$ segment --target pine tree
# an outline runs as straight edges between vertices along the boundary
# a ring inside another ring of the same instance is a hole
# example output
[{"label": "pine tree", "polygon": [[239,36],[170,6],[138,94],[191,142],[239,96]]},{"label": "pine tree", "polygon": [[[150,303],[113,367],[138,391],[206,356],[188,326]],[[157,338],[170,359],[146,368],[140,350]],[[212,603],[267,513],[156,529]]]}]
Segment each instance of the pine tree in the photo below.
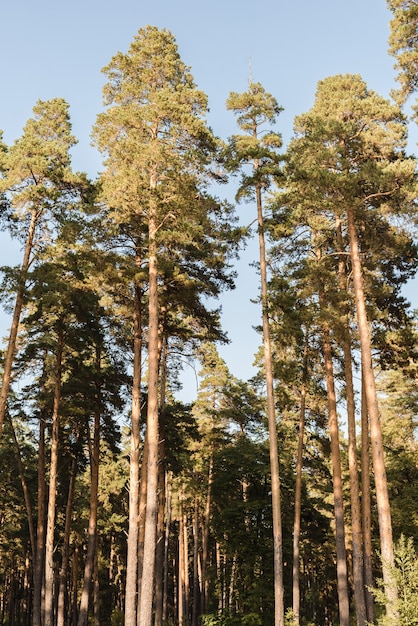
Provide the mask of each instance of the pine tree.
[{"label": "pine tree", "polygon": [[[207,98],[195,85],[189,70],[180,59],[175,40],[169,31],[148,27],[139,30],[127,54],[118,53],[104,70],[108,79],[104,89],[106,111],[98,116],[94,136],[99,149],[106,153],[106,168],[101,179],[104,199],[109,207],[107,219],[136,240],[137,262],[143,270],[147,299],[147,357],[148,385],[146,442],[148,458],[147,467],[147,493],[144,546],[139,613],[139,626],[151,625],[155,557],[158,465],[160,332],[161,298],[159,283],[164,274],[163,249],[189,249],[193,253],[196,237],[200,238],[208,209],[216,208],[207,203],[205,192],[210,165],[216,151],[216,141],[206,124]],[[132,602],[125,614],[126,623],[133,624],[135,608]],[[128,572],[128,577],[135,576],[135,572]],[[217,203],[216,210],[223,212]]]},{"label": "pine tree", "polygon": [[[270,333],[267,282],[267,267],[262,193],[271,186],[272,175],[278,175],[278,164],[280,160],[277,151],[281,146],[281,137],[276,133],[265,129],[265,124],[273,124],[281,109],[275,99],[258,83],[251,83],[247,92],[241,94],[231,93],[227,101],[227,107],[236,114],[239,127],[244,134],[232,136],[228,152],[228,165],[231,170],[240,171],[242,175],[237,198],[255,199],[257,211],[258,234],[260,261],[261,298],[264,354],[270,447],[272,488],[274,555],[275,578],[274,582],[275,596],[275,626],[284,626],[284,595],[280,487],[276,415]],[[245,170],[245,165],[250,165],[252,169],[248,175]]]}]

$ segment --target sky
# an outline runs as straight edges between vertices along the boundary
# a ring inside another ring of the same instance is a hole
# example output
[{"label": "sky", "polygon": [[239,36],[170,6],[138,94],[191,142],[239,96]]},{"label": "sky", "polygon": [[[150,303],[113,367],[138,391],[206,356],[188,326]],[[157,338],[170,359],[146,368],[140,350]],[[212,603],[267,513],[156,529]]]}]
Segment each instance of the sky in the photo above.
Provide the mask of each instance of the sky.
[{"label": "sky", "polygon": [[[10,145],[19,137],[36,101],[62,96],[69,102],[73,131],[79,142],[73,151],[73,167],[95,178],[101,167],[101,157],[90,145],[91,128],[102,109],[102,89],[105,79],[101,70],[119,50],[126,53],[139,28],[150,25],[170,30],[176,38],[182,60],[190,67],[196,83],[208,95],[210,111],[207,119],[215,134],[225,139],[237,131],[233,114],[225,109],[225,101],[231,91],[246,91],[249,79],[262,83],[284,109],[279,118],[277,129],[282,134],[285,147],[292,136],[294,117],[310,109],[313,104],[318,81],[335,74],[360,74],[370,88],[387,97],[395,86],[394,59],[387,53],[390,15],[385,0],[214,0],[204,2],[200,0],[74,0],[65,4],[54,0],[1,0],[0,37],[0,128],[5,142]],[[257,242],[253,242],[242,255],[237,267],[238,276],[236,290],[221,295],[222,321],[231,343],[219,349],[233,375],[246,380],[254,374],[253,360],[261,338],[253,328],[261,322],[259,306],[251,302],[258,294],[258,277],[252,263],[258,259]],[[0,265],[18,263],[21,251],[10,243],[6,234],[0,232]],[[237,208],[244,224],[255,219],[255,207],[243,205]],[[409,151],[415,153],[418,136],[416,127],[411,125]],[[406,295],[418,308],[417,285],[408,287]],[[193,396],[196,387],[194,373],[185,379],[188,393]],[[231,185],[218,191],[233,200],[235,188]],[[4,313],[0,329],[8,328]]]}]

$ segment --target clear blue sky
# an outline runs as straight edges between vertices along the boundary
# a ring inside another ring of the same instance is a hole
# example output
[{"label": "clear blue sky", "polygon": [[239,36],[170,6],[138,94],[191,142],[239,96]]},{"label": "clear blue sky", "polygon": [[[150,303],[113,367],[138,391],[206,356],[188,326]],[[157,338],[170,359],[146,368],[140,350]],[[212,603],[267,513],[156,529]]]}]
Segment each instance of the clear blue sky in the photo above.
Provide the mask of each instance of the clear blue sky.
[{"label": "clear blue sky", "polygon": [[[101,91],[104,80],[101,69],[117,51],[126,51],[138,29],[149,24],[169,29],[175,35],[183,61],[191,67],[197,85],[208,94],[210,109],[209,121],[215,133],[225,138],[236,131],[233,115],[225,110],[225,101],[230,91],[246,90],[250,71],[253,80],[262,83],[284,108],[278,126],[286,144],[292,135],[293,117],[312,107],[317,81],[336,73],[359,73],[370,87],[386,97],[395,86],[393,60],[387,53],[390,14],[384,0],[228,0],[117,0],[74,0],[68,4],[54,0],[3,0],[1,13],[0,62],[1,81],[0,124],[6,143],[10,144],[18,137],[37,100],[63,96],[69,103],[74,133],[80,142],[74,151],[74,167],[94,177],[101,166],[99,157],[90,145],[91,128],[101,108]],[[251,327],[259,322],[259,308],[249,300],[257,295],[257,278],[249,263],[257,259],[257,248],[251,245],[238,265],[239,277],[235,291],[222,297],[224,326],[232,343],[220,351],[235,375],[245,379],[253,374],[251,366],[260,339]],[[6,236],[0,233],[0,264],[16,263],[19,255],[8,245]],[[251,206],[240,206],[244,222],[251,222],[255,213]],[[411,126],[411,151],[415,151],[417,131]],[[411,289],[408,297],[415,297]]]}]

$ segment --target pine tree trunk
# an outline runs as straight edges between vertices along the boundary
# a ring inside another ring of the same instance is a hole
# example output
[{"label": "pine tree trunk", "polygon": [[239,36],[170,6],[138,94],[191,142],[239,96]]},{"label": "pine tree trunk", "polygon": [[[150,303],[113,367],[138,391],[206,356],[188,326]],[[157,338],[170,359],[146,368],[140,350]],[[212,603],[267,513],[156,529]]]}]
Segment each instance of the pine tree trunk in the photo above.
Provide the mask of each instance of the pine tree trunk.
[{"label": "pine tree trunk", "polygon": [[[306,403],[306,389],[307,367],[308,349],[306,343],[304,351],[301,391],[300,396],[301,400],[298,439],[298,445],[296,465],[295,498],[295,505],[293,535],[293,557],[292,580],[292,593],[293,621],[298,626],[300,622],[300,540],[301,518],[301,502],[302,482],[303,454],[305,421]],[[306,337],[306,342],[308,341],[308,337]]]},{"label": "pine tree trunk", "polygon": [[[331,443],[331,454],[333,485],[336,538],[337,580],[340,622],[340,626],[349,626],[349,601],[345,539],[343,498],[338,423],[332,356],[329,331],[324,322],[321,327],[326,377],[330,439]],[[321,309],[323,309],[323,294],[320,294]]]},{"label": "pine tree trunk", "polygon": [[101,365],[101,359],[100,346],[96,346],[96,374],[97,378],[96,385],[96,407],[94,415],[93,436],[93,446],[89,441],[91,486],[90,489],[90,512],[88,530],[88,539],[82,592],[81,597],[79,614],[77,626],[86,626],[88,618],[90,589],[93,576],[97,542],[98,493],[99,489],[100,436],[101,416],[101,387],[100,383]]},{"label": "pine tree trunk", "polygon": [[29,268],[31,255],[37,222],[43,210],[32,209],[31,218],[24,251],[24,255],[20,271],[20,280],[16,297],[9,337],[7,349],[3,366],[2,386],[0,392],[0,436],[1,436],[7,404],[7,400],[10,386],[13,364],[16,348],[17,337],[21,314],[23,306],[27,273]]},{"label": "pine tree trunk", "polygon": [[34,580],[33,603],[33,611],[32,626],[41,626],[42,622],[42,595],[45,549],[45,522],[46,494],[45,471],[45,417],[44,412],[41,408],[41,413],[39,419],[38,461],[37,510],[38,517],[37,522],[36,547],[36,557],[34,561]]},{"label": "pine tree trunk", "polygon": [[[139,526],[138,533],[138,544],[137,548],[138,554],[138,589],[141,590],[144,549],[145,527],[146,504],[147,496],[147,481],[148,459],[148,445],[145,437],[143,448],[140,483],[139,500],[139,518],[138,522]],[[139,626],[139,620],[140,614],[138,602],[137,617],[137,626]]]},{"label": "pine tree trunk", "polygon": [[198,619],[200,611],[201,586],[201,582],[199,579],[199,570],[198,566],[199,554],[199,500],[196,494],[195,496],[194,505],[193,532],[193,592],[192,615],[192,626],[198,626]]},{"label": "pine tree trunk", "polygon": [[167,622],[167,614],[168,606],[167,608],[168,592],[168,566],[169,544],[172,507],[171,478],[171,473],[166,474],[166,516],[164,542],[164,568],[163,601],[163,611],[162,618],[163,622]]},{"label": "pine tree trunk", "polygon": [[184,557],[185,553],[184,546],[184,520],[182,500],[183,496],[182,491],[180,491],[179,498],[179,524],[178,547],[178,622],[179,626],[184,626],[185,622],[185,607],[186,603],[185,594],[185,570]]},{"label": "pine tree trunk", "polygon": [[100,626],[100,590],[99,579],[98,556],[98,551],[96,546],[94,565],[94,569],[93,578],[94,582],[93,587],[93,608],[94,622],[94,626]]},{"label": "pine tree trunk", "polygon": [[125,626],[131,626],[136,623],[137,617],[138,573],[138,540],[139,506],[139,479],[140,445],[141,385],[142,324],[141,315],[141,296],[139,287],[135,284],[135,291],[133,321],[134,332],[133,343],[134,360],[133,369],[131,424],[130,469],[129,482],[129,511],[126,578],[125,595]]},{"label": "pine tree trunk", "polygon": [[209,583],[207,574],[209,550],[209,532],[211,509],[212,480],[213,474],[213,454],[211,451],[209,462],[207,491],[202,542],[202,612],[204,613],[208,610],[209,597],[208,599],[209,591]]},{"label": "pine tree trunk", "polygon": [[[275,626],[284,626],[284,594],[283,571],[282,538],[281,507],[279,463],[275,404],[274,395],[273,371],[269,321],[268,314],[267,269],[261,191],[261,186],[257,183],[256,189],[258,232],[259,238],[260,268],[263,336],[265,372],[266,382],[270,461],[272,497],[273,531],[273,543],[275,618]],[[255,172],[259,168],[257,159],[254,166]]]},{"label": "pine tree trunk", "polygon": [[[165,528],[164,521],[165,516],[166,482],[165,438],[165,426],[163,422],[159,426],[159,453],[158,476],[158,502],[157,525],[156,553],[155,560],[155,613],[154,626],[162,626],[164,584],[164,532]],[[161,333],[159,362],[161,363],[160,386],[160,411],[163,412],[165,406],[166,398],[167,368],[167,342],[166,338],[163,334],[163,329],[165,318],[165,309],[161,308],[161,316],[162,320],[160,326]]]},{"label": "pine tree trunk", "polygon": [[397,615],[393,608],[397,602],[397,592],[396,583],[393,576],[394,558],[391,517],[385,466],[383,444],[376,388],[372,361],[371,342],[366,311],[361,264],[357,231],[353,209],[349,208],[347,212],[348,233],[349,237],[355,299],[356,305],[358,329],[360,340],[363,371],[368,412],[370,420],[370,433],[379,525],[384,587],[387,600],[386,610],[389,617],[396,619]]},{"label": "pine tree trunk", "polygon": [[[75,455],[72,460],[71,467],[65,518],[65,523],[62,552],[62,559],[59,577],[58,606],[57,611],[57,618],[56,620],[57,626],[64,626],[66,613],[66,605],[67,583],[69,560],[70,537],[75,487],[77,464],[77,458]],[[77,440],[79,435],[77,432]]]},{"label": "pine tree trunk", "polygon": [[53,626],[54,622],[53,608],[54,606],[54,564],[53,560],[54,550],[55,511],[57,484],[58,456],[59,432],[59,415],[62,369],[62,361],[64,345],[64,336],[63,319],[58,320],[58,330],[56,358],[54,394],[52,420],[50,474],[47,519],[45,559],[45,603],[44,626]]},{"label": "pine tree trunk", "polygon": [[28,485],[26,480],[24,467],[21,456],[19,445],[12,420],[8,414],[6,413],[12,436],[19,473],[25,504],[27,516],[32,558],[32,562],[35,563],[36,557],[36,545],[35,532],[32,509]]},{"label": "pine tree trunk", "polygon": [[[157,212],[152,198],[149,213],[149,326],[148,333],[149,337],[148,346],[148,399],[147,428],[146,433],[148,448],[147,481],[147,497],[145,519],[145,530],[139,616],[139,626],[151,626],[152,619],[156,539],[156,523],[158,502],[157,497],[158,475],[159,422],[158,415],[158,385],[159,363],[158,336],[158,282],[156,234],[157,230]],[[154,192],[156,185],[153,181],[151,187]]]},{"label": "pine tree trunk", "polygon": [[160,460],[158,470],[158,504],[157,527],[157,540],[155,566],[155,618],[154,622],[155,626],[162,626],[163,605],[164,551],[164,533],[165,527],[164,523],[165,513],[165,486],[166,482],[165,461],[164,430],[161,427],[160,452]]},{"label": "pine tree trunk", "polygon": [[364,553],[364,576],[367,617],[368,622],[373,624],[375,620],[374,599],[372,592],[370,590],[374,585],[372,562],[371,510],[370,466],[369,424],[368,419],[367,403],[365,395],[364,382],[364,378],[362,373],[361,413],[361,473],[362,495],[362,518]]},{"label": "pine tree trunk", "polygon": [[[366,626],[367,617],[365,599],[365,591],[363,571],[363,542],[361,518],[360,495],[357,459],[357,449],[356,426],[354,392],[352,366],[351,339],[348,310],[347,305],[343,305],[344,311],[342,323],[342,337],[346,391],[348,438],[348,451],[352,529],[353,557],[353,581],[357,626]],[[338,265],[339,285],[342,296],[346,297],[347,290],[346,285],[346,266],[343,255],[343,242],[340,218],[336,218],[336,229],[338,249],[341,254]]]}]

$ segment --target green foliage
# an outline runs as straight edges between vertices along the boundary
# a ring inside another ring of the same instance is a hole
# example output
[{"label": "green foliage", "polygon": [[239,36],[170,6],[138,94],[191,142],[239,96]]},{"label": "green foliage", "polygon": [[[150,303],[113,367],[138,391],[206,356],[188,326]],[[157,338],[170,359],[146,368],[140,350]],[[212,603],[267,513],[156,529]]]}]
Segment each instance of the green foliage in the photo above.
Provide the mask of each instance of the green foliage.
[{"label": "green foliage", "polygon": [[251,613],[241,616],[234,616],[227,613],[221,614],[207,614],[201,616],[202,626],[262,626],[262,622],[259,614],[255,613]]},{"label": "green foliage", "polygon": [[[384,615],[377,620],[377,626],[412,626],[418,624],[418,558],[412,537],[407,538],[402,534],[399,541],[395,547],[395,567],[391,569],[392,576],[396,583],[398,594],[398,600],[396,605],[390,605],[390,608],[396,616],[395,618]],[[388,599],[385,595],[383,588],[383,581],[379,579],[377,588],[372,590],[377,602],[383,606],[388,606]]]}]

